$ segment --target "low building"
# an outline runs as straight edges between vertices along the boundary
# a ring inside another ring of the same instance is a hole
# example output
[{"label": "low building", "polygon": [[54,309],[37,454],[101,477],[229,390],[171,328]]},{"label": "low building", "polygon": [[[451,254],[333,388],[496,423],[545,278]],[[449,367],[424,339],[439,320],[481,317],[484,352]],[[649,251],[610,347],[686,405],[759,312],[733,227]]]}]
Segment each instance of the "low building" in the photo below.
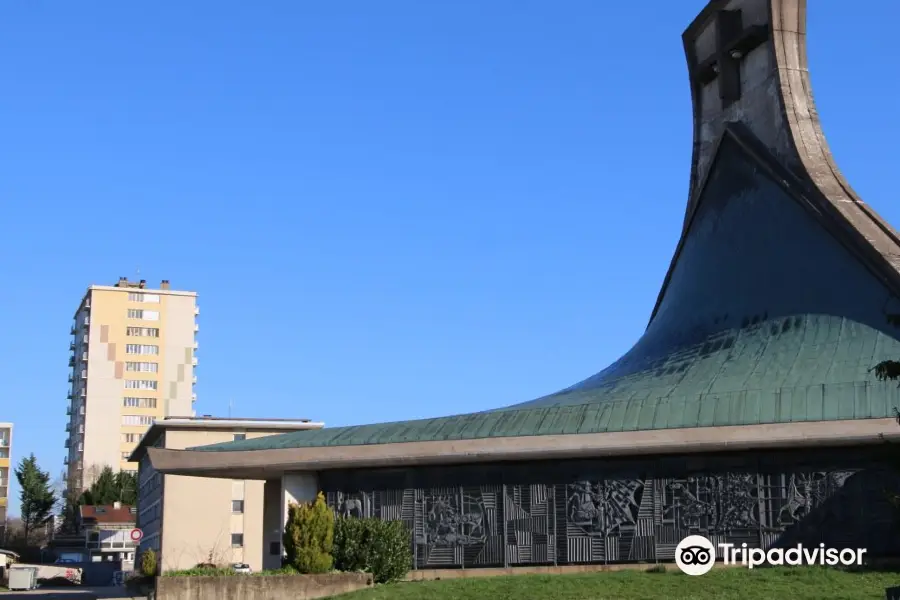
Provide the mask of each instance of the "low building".
[{"label": "low building", "polygon": [[172,417],[156,421],[144,435],[129,460],[139,464],[137,527],[144,533],[138,552],[152,549],[158,553],[161,571],[187,569],[202,563],[226,564],[239,562],[249,564],[255,571],[281,562],[281,529],[263,532],[264,481],[223,479],[161,474],[152,467],[146,457],[150,447],[180,450],[211,444],[263,437],[323,427],[323,423],[299,420],[214,418],[205,417]]},{"label": "low building", "polygon": [[130,570],[133,563],[137,543],[132,536],[136,528],[137,508],[116,502],[112,505],[102,506],[80,506],[76,526],[76,533],[67,535],[58,535],[52,539],[51,546],[59,560],[67,562],[122,562],[122,570]]}]

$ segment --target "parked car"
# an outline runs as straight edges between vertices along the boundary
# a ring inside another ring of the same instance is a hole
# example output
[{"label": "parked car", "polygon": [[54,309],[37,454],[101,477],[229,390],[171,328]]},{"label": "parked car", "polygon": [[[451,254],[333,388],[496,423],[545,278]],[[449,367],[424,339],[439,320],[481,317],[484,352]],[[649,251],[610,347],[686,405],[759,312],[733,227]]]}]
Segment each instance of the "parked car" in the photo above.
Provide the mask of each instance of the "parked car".
[{"label": "parked car", "polygon": [[252,573],[252,569],[248,564],[244,563],[235,563],[230,566],[235,572],[244,574],[248,574]]}]

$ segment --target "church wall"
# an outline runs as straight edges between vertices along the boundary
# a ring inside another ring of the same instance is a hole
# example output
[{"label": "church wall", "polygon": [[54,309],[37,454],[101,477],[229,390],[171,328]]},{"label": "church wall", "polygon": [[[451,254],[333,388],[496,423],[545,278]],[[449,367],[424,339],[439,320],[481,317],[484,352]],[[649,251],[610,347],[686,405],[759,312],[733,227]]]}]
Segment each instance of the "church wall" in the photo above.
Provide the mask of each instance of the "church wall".
[{"label": "church wall", "polygon": [[445,568],[653,562],[673,561],[676,544],[687,535],[703,534],[715,543],[727,542],[765,548],[798,544],[844,548],[866,548],[869,556],[898,555],[897,536],[890,534],[896,517],[884,491],[898,480],[887,462],[885,447],[681,456],[614,460],[600,459],[445,467],[322,472],[318,480],[336,513],[403,521],[412,533],[414,568]]}]

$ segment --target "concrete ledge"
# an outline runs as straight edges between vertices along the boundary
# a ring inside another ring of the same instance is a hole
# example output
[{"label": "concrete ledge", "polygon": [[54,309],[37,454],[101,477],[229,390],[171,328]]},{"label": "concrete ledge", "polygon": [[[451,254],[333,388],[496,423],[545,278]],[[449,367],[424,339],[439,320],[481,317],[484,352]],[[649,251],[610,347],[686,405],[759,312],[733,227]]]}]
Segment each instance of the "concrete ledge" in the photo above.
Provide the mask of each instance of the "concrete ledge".
[{"label": "concrete ledge", "polygon": [[313,575],[279,575],[189,576],[157,577],[156,582],[155,600],[223,600],[228,599],[253,600],[302,600],[327,597],[350,592],[365,588],[374,584],[371,575],[362,573],[337,573]]},{"label": "concrete ledge", "polygon": [[274,479],[286,472],[350,468],[418,466],[528,460],[554,460],[578,458],[709,452],[877,444],[900,438],[900,429],[893,418],[803,422],[581,434],[528,436],[347,446],[291,448],[247,451],[196,451],[149,448],[148,453],[153,467],[161,473],[239,479]]}]

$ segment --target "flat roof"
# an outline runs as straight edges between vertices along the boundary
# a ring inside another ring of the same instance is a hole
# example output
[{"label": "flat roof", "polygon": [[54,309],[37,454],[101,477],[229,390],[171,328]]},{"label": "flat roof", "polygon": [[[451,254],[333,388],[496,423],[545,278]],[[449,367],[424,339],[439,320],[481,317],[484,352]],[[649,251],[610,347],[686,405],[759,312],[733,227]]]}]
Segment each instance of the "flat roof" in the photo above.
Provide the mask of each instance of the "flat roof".
[{"label": "flat roof", "polygon": [[156,442],[162,433],[169,429],[196,430],[222,430],[284,433],[305,430],[320,429],[324,427],[324,422],[315,422],[309,419],[248,418],[215,417],[211,416],[173,416],[157,420],[148,428],[128,459],[131,463],[140,461],[149,446]]}]

